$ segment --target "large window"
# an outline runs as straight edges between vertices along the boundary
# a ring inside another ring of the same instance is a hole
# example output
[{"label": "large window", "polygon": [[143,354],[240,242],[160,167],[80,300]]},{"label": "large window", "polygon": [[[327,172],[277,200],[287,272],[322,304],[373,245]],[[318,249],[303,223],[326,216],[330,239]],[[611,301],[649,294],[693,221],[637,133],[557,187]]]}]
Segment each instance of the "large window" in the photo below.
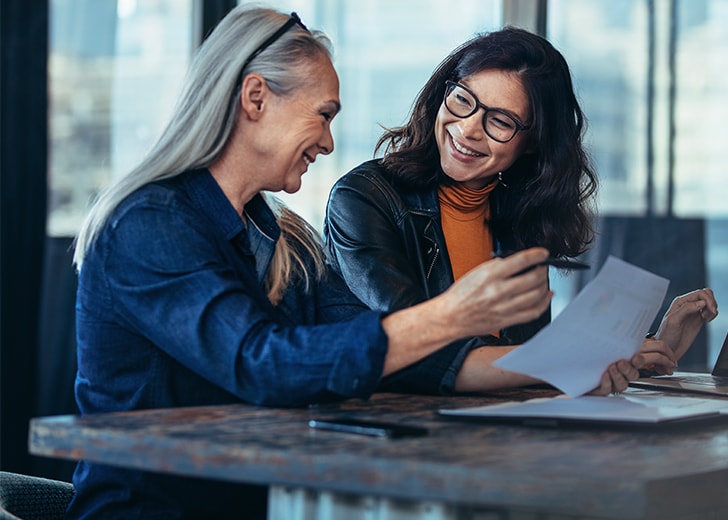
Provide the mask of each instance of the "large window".
[{"label": "large window", "polygon": [[[74,236],[91,199],[114,177],[126,173],[151,145],[175,100],[191,53],[197,40],[193,30],[195,0],[51,0],[51,42],[50,73],[51,97],[50,202],[48,231],[51,236]],[[432,0],[345,2],[333,0],[269,1],[269,5],[287,11],[296,10],[311,27],[325,31],[333,40],[344,108],[334,125],[336,152],[314,164],[304,179],[302,190],[293,197],[280,195],[315,226],[321,228],[327,193],[335,180],[353,166],[373,156],[374,146],[383,126],[402,124],[417,93],[439,61],[454,47],[477,32],[493,28],[500,23],[500,0],[455,0],[447,2]]]},{"label": "large window", "polygon": [[48,234],[52,236],[73,236],[77,232],[90,200],[111,178],[127,172],[150,145],[173,104],[193,46],[193,0],[51,0],[49,71],[50,100],[49,199]]},{"label": "large window", "polygon": [[[644,236],[622,245],[623,251],[640,249],[644,267],[671,262],[672,284],[678,284],[683,279],[701,280],[715,290],[720,305],[728,296],[728,206],[725,202],[728,186],[723,154],[728,136],[728,80],[722,72],[728,39],[728,2],[721,0],[549,0],[548,37],[565,55],[572,68],[577,89],[589,120],[588,142],[601,182],[599,209],[608,235],[618,229],[627,237],[636,237],[631,230],[614,226],[614,221],[658,231],[660,236]],[[709,327],[708,366],[713,363],[728,328],[728,316],[720,315]],[[662,244],[670,246],[660,251]]]},{"label": "large window", "polygon": [[[724,202],[728,179],[723,172],[722,153],[728,130],[728,81],[722,71],[728,36],[728,3],[723,0],[548,0],[547,36],[564,54],[572,68],[576,89],[589,120],[587,142],[601,181],[597,205],[602,218],[595,252],[607,250],[652,270],[671,262],[666,272],[676,288],[695,289],[698,282],[715,288],[719,301],[728,291],[728,206]],[[48,230],[50,236],[74,236],[92,197],[114,177],[126,173],[151,145],[174,102],[191,53],[200,38],[194,31],[199,0],[51,0],[50,114],[50,192]],[[335,65],[340,75],[343,109],[333,126],[337,151],[315,163],[304,177],[300,193],[280,197],[320,229],[327,197],[333,182],[354,166],[373,157],[375,144],[383,128],[403,123],[420,88],[447,52],[476,33],[502,26],[505,8],[515,11],[538,2],[491,0],[414,0],[350,2],[335,0],[271,0],[268,4],[286,11],[297,11],[306,23],[329,34],[335,46]],[[557,292],[554,310],[557,314],[585,281],[575,276],[554,276],[553,285]],[[728,325],[728,313],[709,326],[708,365],[714,359]],[[654,231],[650,236],[629,234],[639,227]]]}]

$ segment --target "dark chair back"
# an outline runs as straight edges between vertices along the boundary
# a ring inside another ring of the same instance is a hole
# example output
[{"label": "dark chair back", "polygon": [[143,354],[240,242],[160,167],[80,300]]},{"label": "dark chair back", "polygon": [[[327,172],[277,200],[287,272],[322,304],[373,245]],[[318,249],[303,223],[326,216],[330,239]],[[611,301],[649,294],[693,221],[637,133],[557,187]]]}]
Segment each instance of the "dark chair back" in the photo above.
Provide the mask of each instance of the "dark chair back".
[{"label": "dark chair back", "polygon": [[0,520],[60,520],[64,518],[66,509],[75,493],[72,483],[32,476],[0,471]]}]

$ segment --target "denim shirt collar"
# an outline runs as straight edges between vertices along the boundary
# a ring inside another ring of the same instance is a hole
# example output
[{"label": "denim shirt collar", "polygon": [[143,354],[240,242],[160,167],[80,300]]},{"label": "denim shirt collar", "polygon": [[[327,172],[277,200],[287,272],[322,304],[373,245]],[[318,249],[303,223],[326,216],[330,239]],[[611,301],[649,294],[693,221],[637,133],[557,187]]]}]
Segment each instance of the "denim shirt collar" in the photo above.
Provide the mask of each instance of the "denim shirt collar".
[{"label": "denim shirt collar", "polygon": [[192,202],[213,224],[214,228],[219,230],[226,239],[230,240],[245,229],[243,221],[218,184],[207,169],[198,169],[191,172],[183,177],[183,184]]},{"label": "denim shirt collar", "polygon": [[273,257],[277,240],[280,234],[280,230],[270,209],[264,201],[262,196],[258,194],[245,206],[245,213],[248,220],[247,232],[247,244],[251,253],[255,257],[256,271],[259,280],[263,281]]},{"label": "denim shirt collar", "polygon": [[249,222],[247,227],[207,168],[190,172],[183,181],[186,189],[194,205],[206,216],[228,241],[235,242],[244,253],[254,256],[258,280],[263,280],[275,250],[275,245],[280,235],[280,229],[274,215],[261,194],[256,194],[245,206],[244,210]]}]

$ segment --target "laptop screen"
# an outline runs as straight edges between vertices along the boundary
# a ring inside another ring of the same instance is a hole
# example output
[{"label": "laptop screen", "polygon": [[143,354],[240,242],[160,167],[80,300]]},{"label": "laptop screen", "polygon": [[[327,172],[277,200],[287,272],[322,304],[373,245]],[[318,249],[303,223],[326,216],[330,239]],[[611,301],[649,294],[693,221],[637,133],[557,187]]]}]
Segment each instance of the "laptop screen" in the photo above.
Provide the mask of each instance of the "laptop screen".
[{"label": "laptop screen", "polygon": [[728,376],[728,334],[727,334],[722,346],[721,350],[719,354],[712,372],[712,375],[726,377]]}]

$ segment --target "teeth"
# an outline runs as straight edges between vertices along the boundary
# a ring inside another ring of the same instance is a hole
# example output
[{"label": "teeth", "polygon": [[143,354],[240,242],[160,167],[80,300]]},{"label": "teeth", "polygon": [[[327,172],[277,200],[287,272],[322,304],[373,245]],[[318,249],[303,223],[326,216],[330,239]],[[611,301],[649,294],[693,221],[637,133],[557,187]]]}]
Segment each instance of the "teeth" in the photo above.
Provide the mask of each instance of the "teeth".
[{"label": "teeth", "polygon": [[476,157],[484,155],[470,150],[461,146],[453,139],[451,139],[452,142],[454,147],[460,152],[467,155]]},{"label": "teeth", "polygon": [[311,164],[312,161],[306,156],[305,155],[303,156],[304,162],[305,162],[307,166]]}]

